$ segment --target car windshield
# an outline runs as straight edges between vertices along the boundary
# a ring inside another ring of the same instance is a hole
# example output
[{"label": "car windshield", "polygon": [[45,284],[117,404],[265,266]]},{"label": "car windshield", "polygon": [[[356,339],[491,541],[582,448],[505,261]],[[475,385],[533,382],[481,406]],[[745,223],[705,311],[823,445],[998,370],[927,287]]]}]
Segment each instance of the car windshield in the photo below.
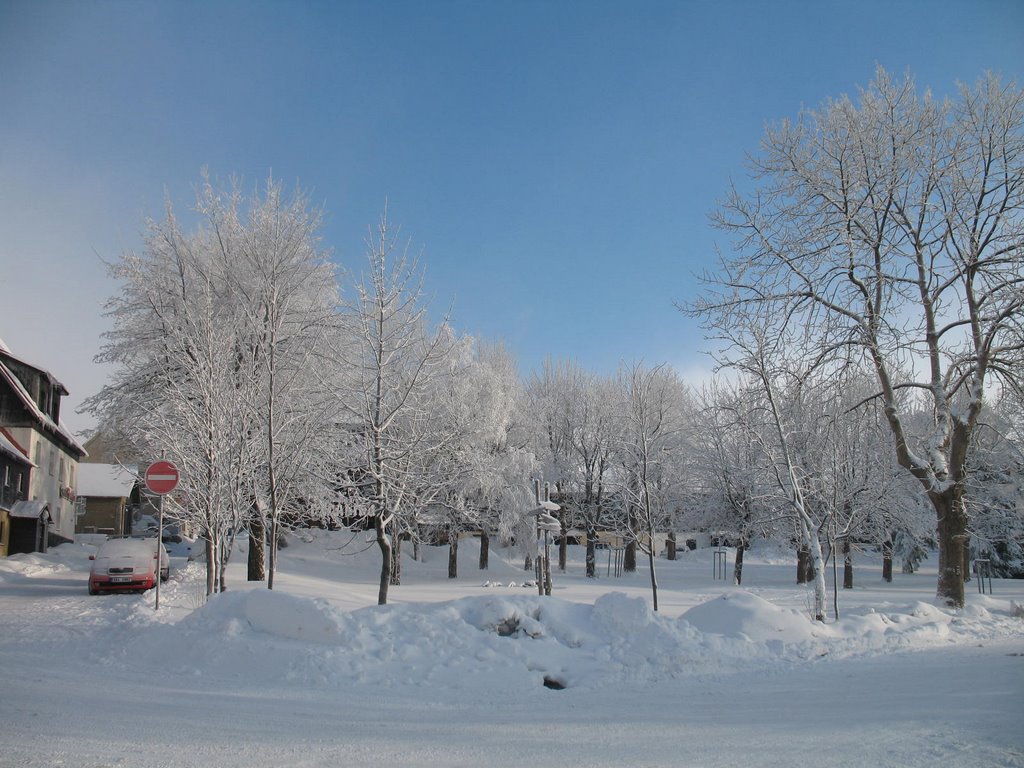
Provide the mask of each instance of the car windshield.
[{"label": "car windshield", "polygon": [[106,542],[102,545],[96,557],[113,557],[133,555],[147,555],[152,556],[155,551],[155,542],[146,541],[137,539],[114,539]]}]

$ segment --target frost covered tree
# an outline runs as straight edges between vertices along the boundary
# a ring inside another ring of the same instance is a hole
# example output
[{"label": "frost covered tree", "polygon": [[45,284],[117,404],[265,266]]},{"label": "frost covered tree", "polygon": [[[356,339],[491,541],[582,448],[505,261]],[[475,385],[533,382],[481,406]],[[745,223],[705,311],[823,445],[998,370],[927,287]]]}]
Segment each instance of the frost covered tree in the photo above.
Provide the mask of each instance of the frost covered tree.
[{"label": "frost covered tree", "polygon": [[295,517],[306,516],[322,493],[316,490],[324,473],[319,465],[321,444],[330,412],[322,383],[328,339],[336,316],[338,298],[334,268],[318,246],[321,215],[299,190],[287,196],[281,184],[268,177],[262,192],[257,190],[244,202],[237,187],[225,192],[204,184],[199,207],[227,258],[225,266],[232,301],[239,307],[242,323],[237,329],[238,371],[248,377],[256,423],[252,436],[256,455],[249,555],[262,554],[264,541],[269,541],[267,585],[273,589],[282,514],[289,510]]},{"label": "frost covered tree", "polygon": [[142,253],[126,252],[110,269],[123,288],[107,305],[114,324],[97,359],[115,365],[110,383],[88,403],[91,410],[107,428],[135,447],[140,456],[165,457],[177,464],[182,479],[171,502],[177,502],[179,520],[199,529],[206,543],[207,594],[223,588],[223,567],[228,557],[230,537],[245,518],[251,498],[252,445],[249,439],[254,422],[251,381],[239,374],[236,341],[243,319],[237,303],[232,300],[222,250],[209,227],[190,234],[183,232],[169,204],[164,221],[150,222]]},{"label": "frost covered tree", "polygon": [[368,239],[368,271],[355,287],[356,297],[344,309],[345,322],[339,333],[336,357],[341,366],[337,397],[346,413],[348,424],[360,446],[360,463],[351,469],[361,483],[382,558],[378,602],[385,605],[392,576],[395,542],[411,511],[429,502],[434,491],[428,453],[436,447],[435,394],[454,340],[446,324],[431,332],[423,290],[423,280],[416,259],[398,245],[385,213]]},{"label": "frost covered tree", "polygon": [[514,538],[521,525],[523,512],[532,505],[527,480],[536,474],[537,466],[533,453],[525,447],[523,392],[515,361],[502,345],[485,343],[464,336],[451,355],[447,402],[447,422],[454,428],[444,451],[449,459],[445,472],[450,487],[447,494],[450,525],[449,538],[453,549],[449,576],[454,577],[457,564],[454,551],[461,531],[476,528],[481,534],[481,569],[486,569],[490,535],[497,534],[506,540]]},{"label": "frost covered tree", "polygon": [[687,496],[696,512],[689,518],[708,530],[729,532],[737,541],[732,581],[738,585],[742,584],[744,555],[757,530],[769,530],[774,526],[773,510],[764,503],[766,477],[763,456],[754,437],[755,423],[749,412],[752,405],[742,386],[714,382],[699,392],[695,409],[693,437],[703,449],[693,451],[689,469],[693,480]]},{"label": "frost covered tree", "polygon": [[617,380],[619,401],[617,410],[620,421],[616,451],[622,470],[618,489],[630,511],[626,518],[629,537],[648,558],[654,611],[658,611],[658,589],[655,560],[658,553],[657,532],[666,528],[672,511],[681,498],[682,477],[674,465],[673,457],[678,457],[682,444],[687,395],[684,385],[672,369],[664,364],[649,368],[639,362],[620,370]]},{"label": "frost covered tree", "polygon": [[208,592],[224,588],[223,573],[234,534],[247,525],[260,531],[254,542],[263,544],[262,509],[268,510],[271,529],[275,529],[285,508],[307,507],[316,495],[310,465],[321,452],[316,450],[323,400],[312,388],[321,359],[319,353],[334,311],[336,289],[332,270],[316,246],[319,215],[300,192],[285,200],[282,187],[269,178],[263,190],[245,198],[236,183],[227,189],[215,188],[205,173],[196,198],[197,225],[193,232],[184,232],[169,203],[164,221],[150,223],[143,253],[126,253],[110,270],[122,284],[122,292],[109,302],[114,324],[101,358],[116,365],[115,379],[91,403],[107,428],[118,428],[142,454],[173,459],[181,471],[179,515],[199,529],[207,544]]},{"label": "frost covered tree", "polygon": [[533,432],[535,449],[543,459],[544,477],[555,484],[555,499],[562,508],[558,513],[563,527],[558,565],[565,570],[567,531],[573,524],[582,527],[586,535],[586,575],[592,578],[596,575],[596,546],[599,530],[603,527],[609,512],[610,481],[617,442],[617,392],[614,382],[585,370],[574,362],[547,360],[540,373],[533,377],[528,388],[530,407],[535,419]]},{"label": "frost covered tree", "polygon": [[[800,332],[795,341],[811,360],[858,353],[871,368],[899,464],[919,482],[934,509],[939,549],[938,597],[952,606],[964,605],[964,549],[968,533],[966,457],[990,380],[1019,377],[1024,301],[1024,98],[1018,88],[988,74],[973,86],[960,86],[957,98],[941,102],[917,91],[910,76],[896,81],[880,69],[873,82],[854,99],[842,97],[768,128],[752,167],[752,187],[748,193],[734,187],[715,215],[718,226],[735,236],[735,252],[709,280],[709,293],[688,307],[715,329],[734,330],[754,308],[770,306]],[[927,398],[933,422],[927,435],[917,439],[906,430],[900,392],[914,388]]]}]

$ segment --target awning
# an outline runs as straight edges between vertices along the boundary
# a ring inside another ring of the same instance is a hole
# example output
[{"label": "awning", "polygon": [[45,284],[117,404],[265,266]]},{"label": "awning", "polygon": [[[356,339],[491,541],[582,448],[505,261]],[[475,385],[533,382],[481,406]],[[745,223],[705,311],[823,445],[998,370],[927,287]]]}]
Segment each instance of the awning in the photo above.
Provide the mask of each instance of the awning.
[{"label": "awning", "polygon": [[45,513],[47,518],[47,522],[53,523],[49,511],[49,503],[44,500],[34,499],[36,500],[22,500],[15,503],[9,513],[11,517],[31,519],[37,519]]}]

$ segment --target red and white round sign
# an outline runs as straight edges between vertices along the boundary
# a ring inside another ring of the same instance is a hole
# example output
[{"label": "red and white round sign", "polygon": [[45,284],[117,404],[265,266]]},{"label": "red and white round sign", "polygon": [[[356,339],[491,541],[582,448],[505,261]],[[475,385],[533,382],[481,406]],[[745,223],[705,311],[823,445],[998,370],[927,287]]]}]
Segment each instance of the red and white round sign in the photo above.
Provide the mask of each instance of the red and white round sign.
[{"label": "red and white round sign", "polygon": [[179,473],[177,467],[171,462],[162,460],[151,464],[145,472],[145,483],[148,490],[152,493],[162,495],[172,492],[177,486],[179,479]]}]

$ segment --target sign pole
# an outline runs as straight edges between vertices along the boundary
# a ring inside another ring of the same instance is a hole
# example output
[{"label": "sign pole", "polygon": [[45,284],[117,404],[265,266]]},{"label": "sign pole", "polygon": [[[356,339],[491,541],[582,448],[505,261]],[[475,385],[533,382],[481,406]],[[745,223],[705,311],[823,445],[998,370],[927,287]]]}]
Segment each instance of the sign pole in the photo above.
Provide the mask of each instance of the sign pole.
[{"label": "sign pole", "polygon": [[163,547],[162,540],[163,527],[164,497],[176,488],[180,477],[177,467],[171,462],[162,459],[150,465],[147,469],[145,475],[145,484],[149,492],[159,497],[158,512],[158,533],[156,551],[156,586],[154,611],[159,609],[160,591],[162,568],[161,552]]},{"label": "sign pole", "polygon": [[164,494],[159,495],[158,522],[158,532],[156,552],[157,560],[155,601],[154,610],[159,610],[161,583],[162,581],[161,562],[160,558],[162,546],[163,521],[164,503]]}]

